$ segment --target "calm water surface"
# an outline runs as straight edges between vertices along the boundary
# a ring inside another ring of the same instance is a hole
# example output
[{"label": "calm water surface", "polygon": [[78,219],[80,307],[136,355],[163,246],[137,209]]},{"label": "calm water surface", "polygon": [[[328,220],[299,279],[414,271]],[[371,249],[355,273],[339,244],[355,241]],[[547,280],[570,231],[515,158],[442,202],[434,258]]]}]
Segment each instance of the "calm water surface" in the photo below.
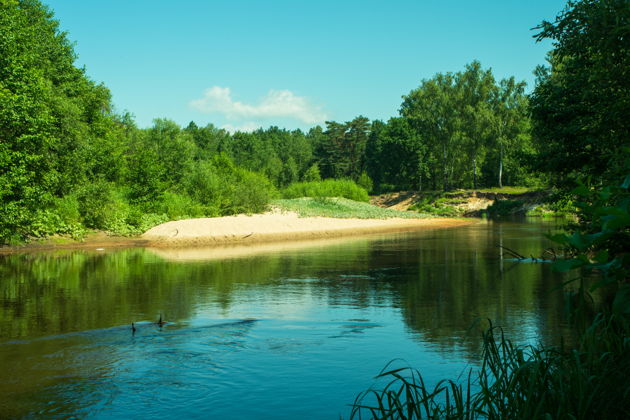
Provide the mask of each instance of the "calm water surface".
[{"label": "calm water surface", "polygon": [[[448,229],[251,249],[203,250],[160,250],[142,249],[78,251],[0,256],[0,417],[173,418],[279,419],[348,417],[350,405],[358,393],[373,384],[373,377],[390,361],[419,368],[430,385],[445,377],[455,378],[477,364],[480,351],[480,331],[474,320],[490,318],[519,343],[553,342],[568,332],[562,318],[561,279],[545,264],[523,264],[512,261],[496,246],[501,244],[525,254],[538,256],[550,245],[544,237],[551,225],[507,223],[486,223]],[[169,323],[161,328],[154,324],[161,313]],[[130,322],[136,322],[137,331],[131,331]]]}]

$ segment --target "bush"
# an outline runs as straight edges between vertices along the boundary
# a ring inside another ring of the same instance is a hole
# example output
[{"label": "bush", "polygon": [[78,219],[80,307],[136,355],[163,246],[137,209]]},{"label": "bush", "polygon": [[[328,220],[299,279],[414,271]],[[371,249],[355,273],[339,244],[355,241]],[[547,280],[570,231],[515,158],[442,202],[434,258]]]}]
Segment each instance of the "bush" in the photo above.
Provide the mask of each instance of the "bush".
[{"label": "bush", "polygon": [[275,197],[276,191],[271,182],[262,174],[250,171],[236,166],[231,159],[224,155],[217,155],[210,161],[200,162],[195,166],[185,181],[185,188],[189,195],[215,215],[227,215],[241,213],[253,213],[265,211],[271,199]]},{"label": "bush", "polygon": [[460,216],[462,212],[455,207],[447,204],[448,199],[438,194],[426,194],[418,201],[412,205],[409,209],[420,213],[443,217],[455,217]]},{"label": "bush", "polygon": [[305,172],[302,177],[302,182],[304,182],[321,181],[321,177],[319,167],[316,162],[313,165],[308,168]]},{"label": "bush", "polygon": [[362,202],[369,202],[369,197],[367,191],[362,187],[350,180],[342,180],[329,179],[322,181],[302,182],[293,184],[283,190],[282,194],[284,198],[288,199],[306,197],[340,197]]},{"label": "bush", "polygon": [[186,194],[180,194],[172,192],[165,192],[161,195],[158,207],[158,212],[166,215],[169,220],[176,220],[190,218],[209,216],[215,216],[217,213],[217,209],[203,205]]},{"label": "bush", "polygon": [[114,185],[103,180],[99,180],[84,186],[77,191],[76,195],[79,206],[79,212],[83,223],[86,227],[107,230],[114,230],[124,224],[129,212],[129,206],[120,191],[117,191]]},{"label": "bush", "polygon": [[362,172],[359,178],[356,183],[360,186],[367,190],[369,192],[373,191],[373,183],[372,179],[368,176],[366,172]]}]

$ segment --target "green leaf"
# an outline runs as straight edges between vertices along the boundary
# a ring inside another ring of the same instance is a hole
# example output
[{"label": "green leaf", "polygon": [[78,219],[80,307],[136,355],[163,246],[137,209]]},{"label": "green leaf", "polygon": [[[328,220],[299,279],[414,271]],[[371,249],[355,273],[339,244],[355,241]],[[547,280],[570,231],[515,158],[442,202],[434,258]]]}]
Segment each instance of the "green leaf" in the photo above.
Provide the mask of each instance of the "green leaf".
[{"label": "green leaf", "polygon": [[575,195],[582,196],[588,196],[589,194],[589,189],[584,185],[582,184],[572,190],[571,193]]},{"label": "green leaf", "polygon": [[594,261],[598,263],[605,263],[607,262],[609,257],[609,253],[606,249],[598,251],[594,258]]},{"label": "green leaf", "polygon": [[553,271],[560,272],[567,272],[574,269],[584,266],[588,263],[584,261],[576,258],[577,259],[562,260],[558,260],[552,263],[552,267]]},{"label": "green leaf", "polygon": [[547,234],[546,237],[550,240],[554,242],[562,245],[566,245],[568,242],[567,240],[568,236],[564,234],[559,233],[557,234]]},{"label": "green leaf", "polygon": [[616,292],[615,298],[613,302],[613,311],[618,314],[626,316],[630,314],[630,285],[625,284]]}]

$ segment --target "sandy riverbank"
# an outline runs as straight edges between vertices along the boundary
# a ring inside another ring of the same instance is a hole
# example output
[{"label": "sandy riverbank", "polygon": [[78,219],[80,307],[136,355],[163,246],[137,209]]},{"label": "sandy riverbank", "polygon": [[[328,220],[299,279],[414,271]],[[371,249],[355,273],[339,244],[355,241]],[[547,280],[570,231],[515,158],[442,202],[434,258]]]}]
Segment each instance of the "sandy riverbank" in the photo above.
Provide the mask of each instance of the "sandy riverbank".
[{"label": "sandy riverbank", "polygon": [[346,219],[319,217],[300,218],[296,213],[280,213],[276,212],[249,216],[243,215],[215,218],[201,218],[168,222],[151,229],[140,237],[152,247],[182,247],[286,241],[339,237],[343,236],[440,228],[459,226],[472,223],[473,220],[438,218],[416,219]]},{"label": "sandy riverbank", "polygon": [[101,250],[118,248],[141,247],[161,248],[206,247],[241,245],[245,246],[262,244],[347,237],[377,233],[398,232],[453,227],[474,223],[474,219],[429,218],[423,219],[349,219],[318,217],[308,217],[302,218],[291,212],[271,212],[266,214],[190,219],[168,222],[155,227],[138,237],[109,236],[102,232],[91,233],[80,242],[66,238],[50,238],[33,242],[20,246],[0,248],[0,254],[46,251],[61,249],[96,249]]}]

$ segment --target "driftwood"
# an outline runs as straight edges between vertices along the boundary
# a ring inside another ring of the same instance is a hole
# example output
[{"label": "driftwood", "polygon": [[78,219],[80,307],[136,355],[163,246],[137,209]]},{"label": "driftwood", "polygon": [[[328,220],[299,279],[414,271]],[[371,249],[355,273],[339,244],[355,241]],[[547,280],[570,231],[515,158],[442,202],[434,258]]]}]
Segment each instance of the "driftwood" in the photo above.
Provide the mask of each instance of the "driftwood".
[{"label": "driftwood", "polygon": [[[537,258],[532,255],[528,258],[513,250],[507,247],[500,245],[496,246],[502,249],[508,254],[520,262],[549,263],[556,259],[556,254],[553,248],[549,248],[544,251],[541,257]],[[551,255],[551,259],[546,259],[545,256],[547,254]]]},{"label": "driftwood", "polygon": [[526,257],[507,247],[500,245],[497,246],[497,247],[502,249],[507,253],[513,257],[517,259],[522,260],[526,259]]}]

